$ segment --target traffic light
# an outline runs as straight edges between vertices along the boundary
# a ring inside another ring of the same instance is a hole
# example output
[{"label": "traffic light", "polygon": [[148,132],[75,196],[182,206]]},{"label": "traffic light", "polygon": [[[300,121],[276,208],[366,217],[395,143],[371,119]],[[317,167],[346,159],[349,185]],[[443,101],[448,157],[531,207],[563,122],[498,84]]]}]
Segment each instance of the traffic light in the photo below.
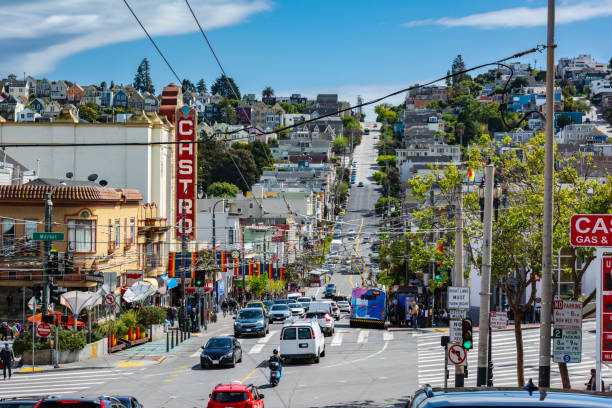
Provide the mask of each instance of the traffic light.
[{"label": "traffic light", "polygon": [[74,273],[74,258],[72,253],[66,252],[64,255],[63,261],[64,267],[64,273],[66,274],[70,274]]},{"label": "traffic light", "polygon": [[470,318],[466,318],[462,320],[462,339],[463,343],[462,345],[464,349],[468,350],[472,349],[473,345],[472,325],[472,321]]},{"label": "traffic light", "polygon": [[36,303],[40,303],[42,300],[42,285],[38,284],[36,284],[35,286],[34,284],[33,290],[35,301]]},{"label": "traffic light", "polygon": [[49,255],[48,264],[48,271],[50,275],[55,275],[59,274],[59,259],[57,250],[53,249],[52,249]]},{"label": "traffic light", "polygon": [[49,287],[50,293],[50,303],[57,305],[61,304],[60,303],[60,297],[61,293],[60,293],[58,285],[54,283],[50,283]]},{"label": "traffic light", "polygon": [[195,275],[194,284],[193,286],[198,287],[203,287],[205,284],[205,272],[203,271],[195,271]]}]

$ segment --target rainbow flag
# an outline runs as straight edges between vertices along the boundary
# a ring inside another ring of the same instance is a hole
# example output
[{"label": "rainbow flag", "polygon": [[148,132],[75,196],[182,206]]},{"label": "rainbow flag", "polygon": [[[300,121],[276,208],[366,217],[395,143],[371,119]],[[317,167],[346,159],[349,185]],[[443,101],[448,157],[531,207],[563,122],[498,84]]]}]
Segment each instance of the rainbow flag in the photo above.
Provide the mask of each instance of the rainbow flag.
[{"label": "rainbow flag", "polygon": [[251,259],[249,259],[248,264],[248,272],[249,276],[253,276],[254,270],[254,265]]},{"label": "rainbow flag", "polygon": [[234,264],[234,276],[239,276],[239,260],[238,258],[234,258],[233,260]]},{"label": "rainbow flag", "polygon": [[284,280],[284,275],[287,269],[288,268],[282,267],[280,269],[280,280]]},{"label": "rainbow flag", "polygon": [[192,252],[190,255],[191,263],[190,274],[190,278],[193,280],[195,280],[195,272],[197,265],[197,254],[196,252]]},{"label": "rainbow flag", "polygon": [[468,173],[468,180],[473,184],[475,184],[475,173],[471,168]]},{"label": "rainbow flag", "polygon": [[257,272],[257,276],[260,276],[262,267],[261,263],[257,263],[256,266]]},{"label": "rainbow flag", "polygon": [[222,272],[226,272],[227,270],[227,252],[225,251],[221,251],[221,270]]},{"label": "rainbow flag", "polygon": [[268,275],[270,280],[272,280],[274,278],[273,273],[273,264],[271,263],[267,265],[268,267]]},{"label": "rainbow flag", "polygon": [[175,252],[170,252],[169,255],[168,267],[167,269],[169,278],[174,278],[175,276],[175,265],[176,267],[175,258]]}]

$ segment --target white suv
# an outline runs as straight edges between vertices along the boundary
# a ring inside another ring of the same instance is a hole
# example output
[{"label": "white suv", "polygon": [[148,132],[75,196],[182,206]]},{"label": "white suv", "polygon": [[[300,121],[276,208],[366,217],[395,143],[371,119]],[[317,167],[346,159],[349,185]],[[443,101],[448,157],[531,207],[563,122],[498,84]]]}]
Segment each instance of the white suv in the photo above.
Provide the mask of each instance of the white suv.
[{"label": "white suv", "polygon": [[327,313],[323,312],[307,312],[305,318],[308,320],[318,323],[322,332],[327,336],[331,336],[335,330],[335,323],[334,318]]}]

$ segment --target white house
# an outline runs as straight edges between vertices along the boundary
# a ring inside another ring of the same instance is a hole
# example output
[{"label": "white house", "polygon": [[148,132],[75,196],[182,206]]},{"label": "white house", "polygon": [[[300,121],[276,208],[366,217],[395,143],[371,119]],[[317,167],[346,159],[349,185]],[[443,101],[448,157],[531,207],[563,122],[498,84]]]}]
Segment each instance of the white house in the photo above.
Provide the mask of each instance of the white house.
[{"label": "white house", "polygon": [[16,118],[18,122],[35,122],[37,118],[41,118],[41,114],[32,109],[28,108],[24,108],[24,109],[17,113],[16,111]]}]

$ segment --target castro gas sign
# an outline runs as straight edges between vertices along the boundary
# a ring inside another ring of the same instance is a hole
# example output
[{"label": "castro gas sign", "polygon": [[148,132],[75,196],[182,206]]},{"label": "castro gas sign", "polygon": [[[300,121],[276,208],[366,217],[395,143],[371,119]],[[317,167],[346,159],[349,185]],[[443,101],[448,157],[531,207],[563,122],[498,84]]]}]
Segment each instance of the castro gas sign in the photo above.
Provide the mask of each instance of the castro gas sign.
[{"label": "castro gas sign", "polygon": [[180,227],[176,229],[177,239],[182,237],[182,215],[183,201],[185,204],[185,239],[195,240],[196,209],[197,157],[197,147],[196,143],[197,135],[197,112],[192,108],[185,106],[177,110],[176,115],[176,189],[176,225]]},{"label": "castro gas sign", "polygon": [[574,246],[601,247],[612,247],[612,215],[604,214],[594,214],[584,215],[576,214],[571,217],[570,236],[571,244]]}]

